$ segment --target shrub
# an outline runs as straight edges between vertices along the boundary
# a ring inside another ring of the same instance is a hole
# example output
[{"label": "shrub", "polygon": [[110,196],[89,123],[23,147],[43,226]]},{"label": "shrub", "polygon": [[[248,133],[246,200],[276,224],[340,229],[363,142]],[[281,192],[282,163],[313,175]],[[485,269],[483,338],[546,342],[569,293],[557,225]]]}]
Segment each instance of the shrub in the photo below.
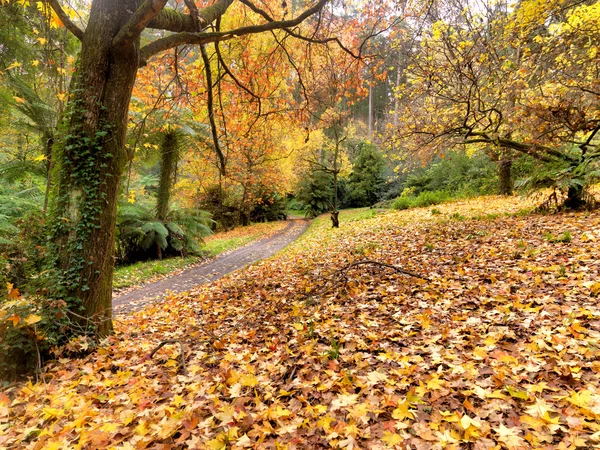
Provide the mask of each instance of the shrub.
[{"label": "shrub", "polygon": [[200,254],[201,252],[198,242],[205,236],[211,233],[210,227],[211,223],[210,215],[204,210],[172,208],[164,221],[156,219],[153,209],[142,202],[133,205],[129,204],[121,205],[118,212],[117,225],[116,256],[119,263],[128,263],[161,257],[167,255],[175,255]]},{"label": "shrub", "polygon": [[592,186],[600,180],[600,159],[596,153],[582,159],[578,163],[559,160],[546,163],[538,162],[536,170],[517,181],[516,186],[523,194],[530,195],[549,188],[550,193],[542,204],[540,209],[562,208],[560,207],[575,208],[586,206],[596,206],[597,201],[591,191]]},{"label": "shrub", "polygon": [[64,344],[70,335],[71,325],[68,321],[66,303],[61,300],[51,300],[35,297],[24,298],[9,282],[8,287],[8,299],[0,305],[0,379],[14,379],[24,374],[32,373],[37,368],[50,356],[53,347]]},{"label": "shrub", "polygon": [[400,210],[408,209],[414,206],[413,204],[414,198],[401,196],[392,202],[391,206],[393,209]]},{"label": "shrub", "polygon": [[360,207],[373,205],[379,198],[384,186],[385,180],[384,174],[385,162],[383,158],[377,151],[373,144],[361,143],[359,152],[354,162],[352,172],[348,179],[348,186],[349,190],[348,195],[349,199],[348,206]]},{"label": "shrub", "polygon": [[416,196],[412,195],[412,189],[407,189],[403,195],[392,201],[392,208],[399,210],[407,209],[415,207],[424,207],[439,204],[449,200],[451,198],[445,191],[437,191],[433,192],[425,191]]},{"label": "shrub", "polygon": [[490,194],[495,191],[497,183],[497,165],[487,157],[483,152],[470,156],[462,152],[449,152],[442,158],[438,158],[426,169],[421,168],[413,171],[407,176],[404,184],[405,188],[412,188],[416,194],[426,191],[445,191],[456,196],[469,196]]},{"label": "shrub", "polygon": [[449,196],[446,192],[442,191],[435,191],[433,192],[429,191],[425,191],[420,194],[415,198],[414,202],[414,206],[418,207],[422,207],[434,205],[442,203],[449,200]]},{"label": "shrub", "polygon": [[254,222],[264,222],[282,220],[287,219],[285,198],[276,191],[267,192],[267,191],[261,193],[258,197],[260,201],[255,201],[250,212],[250,220]]},{"label": "shrub", "polygon": [[297,199],[304,204],[307,217],[315,217],[320,214],[329,210],[332,204],[333,192],[333,185],[332,176],[321,171],[317,170],[312,170],[301,179]]}]

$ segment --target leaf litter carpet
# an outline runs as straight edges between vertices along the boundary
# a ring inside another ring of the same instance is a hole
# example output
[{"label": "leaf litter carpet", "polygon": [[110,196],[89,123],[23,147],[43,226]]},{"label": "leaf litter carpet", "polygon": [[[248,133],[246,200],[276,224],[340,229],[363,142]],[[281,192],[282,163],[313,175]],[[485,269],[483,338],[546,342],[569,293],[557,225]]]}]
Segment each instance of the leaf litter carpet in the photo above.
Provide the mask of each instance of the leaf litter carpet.
[{"label": "leaf litter carpet", "polygon": [[[0,447],[42,449],[74,448],[163,449],[179,448],[378,449],[567,449],[600,447],[600,340],[599,277],[600,217],[598,212],[555,215],[515,215],[524,205],[520,200],[489,197],[440,206],[434,216],[429,208],[381,214],[367,220],[343,221],[339,230],[330,230],[327,219],[320,220],[285,252],[184,295],[178,295],[117,320],[115,333],[94,353],[82,359],[61,358],[47,367],[43,381],[15,384],[0,393]],[[339,271],[360,259],[384,262],[427,277],[428,281],[370,265]],[[151,359],[148,354],[165,339],[179,344],[165,345]],[[185,368],[180,355],[183,346]]]}]

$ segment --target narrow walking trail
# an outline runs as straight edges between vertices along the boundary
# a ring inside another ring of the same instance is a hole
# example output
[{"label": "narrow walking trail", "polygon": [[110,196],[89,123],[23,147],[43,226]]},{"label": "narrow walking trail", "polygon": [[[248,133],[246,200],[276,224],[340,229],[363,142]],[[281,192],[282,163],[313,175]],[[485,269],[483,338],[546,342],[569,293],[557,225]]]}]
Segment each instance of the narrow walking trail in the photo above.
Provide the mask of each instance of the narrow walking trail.
[{"label": "narrow walking trail", "polygon": [[193,287],[214,281],[229,273],[239,269],[249,264],[271,256],[300,237],[309,225],[309,221],[302,219],[291,219],[285,229],[270,237],[260,240],[229,253],[220,256],[203,264],[186,270],[177,275],[147,284],[137,289],[113,297],[113,313],[117,315],[139,310],[147,304],[159,301],[169,293],[179,293],[191,290]]}]

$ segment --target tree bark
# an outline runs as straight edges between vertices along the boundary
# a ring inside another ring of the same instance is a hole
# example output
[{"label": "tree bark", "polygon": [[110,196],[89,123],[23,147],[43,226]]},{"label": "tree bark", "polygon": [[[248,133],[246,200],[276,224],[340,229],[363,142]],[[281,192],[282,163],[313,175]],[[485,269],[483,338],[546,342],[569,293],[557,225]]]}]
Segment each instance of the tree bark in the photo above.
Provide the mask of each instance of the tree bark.
[{"label": "tree bark", "polygon": [[332,223],[332,228],[339,228],[339,211],[336,210],[331,212],[330,215]]},{"label": "tree bark", "polygon": [[169,213],[169,206],[171,193],[171,189],[174,183],[174,177],[178,158],[179,136],[177,132],[173,130],[169,130],[164,133],[161,148],[161,157],[160,176],[157,197],[157,219],[161,221],[165,221]]},{"label": "tree bark", "polygon": [[567,197],[564,203],[564,207],[568,209],[577,209],[581,208],[586,205],[586,201],[583,197],[584,191],[582,186],[569,186],[567,193]]},{"label": "tree bark", "polygon": [[54,159],[56,164],[50,236],[57,248],[55,264],[58,273],[61,292],[70,307],[77,309],[88,319],[84,324],[90,332],[102,337],[112,332],[112,280],[114,260],[114,246],[119,179],[128,157],[125,147],[128,108],[138,66],[139,52],[139,39],[117,49],[111,45],[112,40],[137,8],[137,0],[104,0],[93,2],[87,29],[83,36],[80,63],[70,101],[67,128],[62,144],[57,146]]},{"label": "tree bark", "polygon": [[513,188],[511,172],[512,166],[512,159],[507,157],[501,158],[498,162],[498,177],[499,181],[498,186],[498,191],[499,195],[512,195]]}]

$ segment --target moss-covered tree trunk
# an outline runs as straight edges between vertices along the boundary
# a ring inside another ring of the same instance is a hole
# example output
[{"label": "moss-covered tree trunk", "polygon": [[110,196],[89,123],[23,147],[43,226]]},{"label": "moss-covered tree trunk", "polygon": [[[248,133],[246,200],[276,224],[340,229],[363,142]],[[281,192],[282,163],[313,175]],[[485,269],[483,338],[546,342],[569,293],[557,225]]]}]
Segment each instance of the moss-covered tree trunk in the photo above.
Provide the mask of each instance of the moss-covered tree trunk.
[{"label": "moss-covered tree trunk", "polygon": [[59,278],[60,293],[74,311],[86,319],[83,323],[101,337],[112,331],[111,299],[117,200],[120,176],[128,159],[125,144],[128,108],[138,66],[139,52],[139,39],[116,48],[112,44],[113,39],[138,6],[137,0],[104,0],[93,2],[87,29],[83,37],[80,60],[72,90],[62,141],[56,146],[53,187],[50,237],[55,249],[56,258],[54,262]]},{"label": "moss-covered tree trunk", "polygon": [[178,160],[178,156],[180,135],[175,130],[170,130],[164,133],[161,145],[161,157],[160,174],[157,198],[157,219],[161,221],[165,221],[169,213],[169,207],[172,187],[174,182],[174,176]]}]

